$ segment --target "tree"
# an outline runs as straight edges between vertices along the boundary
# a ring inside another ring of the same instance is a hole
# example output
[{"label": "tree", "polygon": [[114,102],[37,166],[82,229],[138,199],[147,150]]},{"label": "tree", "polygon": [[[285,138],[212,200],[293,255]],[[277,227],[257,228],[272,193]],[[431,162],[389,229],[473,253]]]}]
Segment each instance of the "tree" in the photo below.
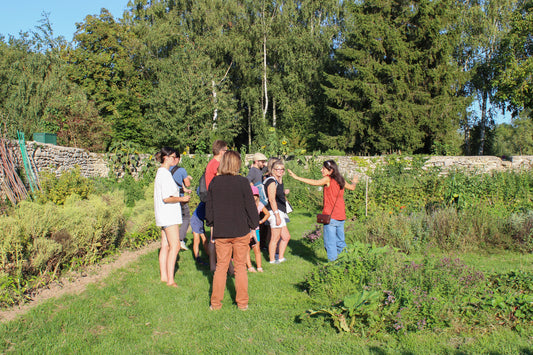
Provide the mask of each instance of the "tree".
[{"label": "tree", "polygon": [[149,141],[152,145],[170,144],[184,147],[188,146],[194,150],[209,151],[211,141],[217,137],[231,142],[235,136],[238,126],[235,100],[230,89],[229,74],[233,68],[232,56],[228,49],[228,33],[231,22],[232,3],[221,1],[178,2],[166,1],[151,1],[139,0],[132,4],[131,15],[127,20],[145,44],[145,48],[142,54],[144,63],[149,70],[154,89],[147,98],[148,105],[146,115],[152,128]]},{"label": "tree", "polygon": [[504,123],[496,126],[494,132],[494,138],[493,149],[490,153],[498,156],[529,155],[533,154],[533,122],[528,116],[528,110],[522,112],[522,117],[518,117],[512,120],[511,124]]},{"label": "tree", "polygon": [[526,109],[531,113],[533,109],[533,37],[533,1],[528,1],[521,1],[512,15],[509,25],[510,29],[503,39],[498,56],[498,62],[499,73],[495,80],[495,86],[497,89],[497,98],[503,105],[507,104],[516,117],[522,109]]},{"label": "tree", "polygon": [[124,25],[115,21],[113,17],[106,9],[102,9],[98,17],[89,15],[85,18],[85,22],[77,24],[77,31],[74,36],[75,48],[69,51],[69,79],[84,89],[90,100],[94,101],[102,119],[112,127],[112,139],[116,141],[131,141],[141,144],[145,143],[146,135],[145,126],[143,117],[145,108],[144,103],[144,98],[151,89],[151,84],[147,79],[148,74],[140,59],[140,53],[143,45],[134,32]]},{"label": "tree", "polygon": [[[148,123],[153,129],[150,140],[151,144],[155,146],[169,145],[182,147],[189,146],[194,151],[210,152],[210,144],[215,138],[224,139],[231,142],[235,136],[238,125],[235,108],[235,103],[231,98],[227,83],[218,79],[223,77],[223,72],[212,67],[212,61],[190,43],[185,40],[180,48],[176,48],[169,58],[160,59],[154,64],[157,80],[153,93],[149,97],[150,108],[147,112]],[[213,82],[217,84],[216,93],[216,102],[213,95]],[[215,111],[217,116],[213,117]]]},{"label": "tree", "polygon": [[344,34],[335,53],[332,69],[326,75],[325,92],[329,100],[329,108],[332,118],[324,128],[321,140],[327,146],[366,154],[400,150],[404,152],[430,153],[436,143],[443,144],[454,140],[460,118],[467,104],[465,99],[457,95],[457,88],[462,86],[460,68],[452,59],[452,53],[459,39],[458,33],[453,26],[460,10],[452,0],[433,1],[423,0],[412,2],[398,0],[369,0],[350,4],[346,9]]},{"label": "tree", "polygon": [[36,29],[26,33],[22,33],[20,38],[10,38],[9,45],[0,42],[0,84],[0,105],[6,119],[11,136],[15,136],[15,130],[22,130],[28,138],[35,132],[57,133],[59,144],[74,146],[95,150],[102,150],[101,141],[108,134],[106,126],[99,122],[93,103],[89,102],[83,92],[66,78],[66,62],[64,58],[68,45],[62,37],[55,37],[46,12]]},{"label": "tree", "polygon": [[477,122],[479,134],[478,155],[484,155],[486,132],[494,123],[493,118],[495,108],[494,104],[496,92],[494,85],[494,80],[497,72],[496,57],[503,37],[508,27],[508,21],[514,1],[510,0],[474,0],[465,2],[465,7],[461,19],[465,33],[463,49],[468,49],[462,52],[462,61],[467,70],[470,71],[469,91],[475,95],[480,108],[480,116]]}]

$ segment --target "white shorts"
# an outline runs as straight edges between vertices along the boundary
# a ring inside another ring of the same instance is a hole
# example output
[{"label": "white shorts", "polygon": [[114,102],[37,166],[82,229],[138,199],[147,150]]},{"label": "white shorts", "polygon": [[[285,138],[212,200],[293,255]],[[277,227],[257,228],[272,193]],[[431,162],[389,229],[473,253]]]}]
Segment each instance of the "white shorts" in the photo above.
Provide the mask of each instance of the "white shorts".
[{"label": "white shorts", "polygon": [[287,214],[280,210],[278,210],[280,215],[281,223],[278,225],[276,225],[276,220],[275,215],[272,210],[269,211],[270,215],[268,221],[271,228],[281,228],[287,225],[287,224],[290,220]]}]

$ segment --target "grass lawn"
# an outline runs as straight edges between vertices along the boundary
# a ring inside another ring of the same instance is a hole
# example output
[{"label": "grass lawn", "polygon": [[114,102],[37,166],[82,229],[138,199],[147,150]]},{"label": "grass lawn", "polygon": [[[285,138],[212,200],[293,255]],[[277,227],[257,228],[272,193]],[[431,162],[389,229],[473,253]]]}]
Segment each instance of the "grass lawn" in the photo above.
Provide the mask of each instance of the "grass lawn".
[{"label": "grass lawn", "polygon": [[[309,248],[301,239],[303,233],[314,225],[314,215],[295,211],[289,226],[292,237],[287,255],[287,262],[273,266],[263,259],[264,273],[249,274],[249,311],[239,311],[233,303],[234,295],[233,279],[229,279],[222,310],[213,312],[208,309],[212,276],[208,269],[195,265],[190,251],[180,253],[177,277],[178,289],[168,287],[159,281],[157,251],[147,254],[126,268],[115,271],[104,281],[90,286],[84,293],[51,300],[35,308],[17,320],[0,325],[0,353],[127,353],[172,354],[176,353],[287,354],[386,354],[390,353],[413,354],[442,353],[459,354],[476,353],[507,354],[533,354],[533,327],[529,327],[529,334],[521,334],[505,329],[467,329],[453,333],[447,330],[398,336],[382,334],[367,338],[345,333],[337,333],[331,325],[321,319],[310,319],[304,316],[306,310],[317,306],[301,288],[301,283],[316,264],[325,262],[326,254],[322,248]],[[532,270],[532,257],[514,254],[492,254],[487,256],[465,255],[465,261],[484,270],[503,270],[522,267]]]}]

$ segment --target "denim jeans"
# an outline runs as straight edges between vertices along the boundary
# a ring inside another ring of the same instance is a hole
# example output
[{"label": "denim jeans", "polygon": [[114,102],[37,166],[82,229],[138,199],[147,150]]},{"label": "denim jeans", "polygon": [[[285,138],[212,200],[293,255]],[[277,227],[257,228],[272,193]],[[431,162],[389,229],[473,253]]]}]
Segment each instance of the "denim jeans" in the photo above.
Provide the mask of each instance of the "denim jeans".
[{"label": "denim jeans", "polygon": [[180,241],[184,241],[190,224],[191,215],[190,214],[189,204],[187,203],[180,203],[181,204],[182,218],[182,225],[181,223],[179,234],[180,232]]},{"label": "denim jeans", "polygon": [[327,252],[327,256],[329,261],[333,261],[337,259],[338,254],[342,252],[346,246],[345,239],[344,227],[345,221],[343,220],[341,221],[333,219],[332,218],[329,224],[324,225],[323,232],[324,242],[324,246]]}]

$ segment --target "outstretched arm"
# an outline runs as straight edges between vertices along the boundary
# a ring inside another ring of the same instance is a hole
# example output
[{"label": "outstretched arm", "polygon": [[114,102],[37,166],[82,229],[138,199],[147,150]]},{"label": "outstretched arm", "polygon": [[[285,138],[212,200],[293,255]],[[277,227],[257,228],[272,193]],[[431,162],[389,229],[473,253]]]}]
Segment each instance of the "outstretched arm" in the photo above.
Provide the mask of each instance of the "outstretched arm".
[{"label": "outstretched arm", "polygon": [[351,184],[347,182],[345,184],[345,188],[352,191],[356,189],[355,188],[359,180],[359,178],[358,176],[354,176],[354,177]]},{"label": "outstretched arm", "polygon": [[288,172],[291,177],[297,180],[310,185],[315,186],[324,186],[329,184],[330,180],[331,179],[327,176],[326,176],[319,180],[310,179],[297,176],[296,174],[289,169],[288,168]]}]

